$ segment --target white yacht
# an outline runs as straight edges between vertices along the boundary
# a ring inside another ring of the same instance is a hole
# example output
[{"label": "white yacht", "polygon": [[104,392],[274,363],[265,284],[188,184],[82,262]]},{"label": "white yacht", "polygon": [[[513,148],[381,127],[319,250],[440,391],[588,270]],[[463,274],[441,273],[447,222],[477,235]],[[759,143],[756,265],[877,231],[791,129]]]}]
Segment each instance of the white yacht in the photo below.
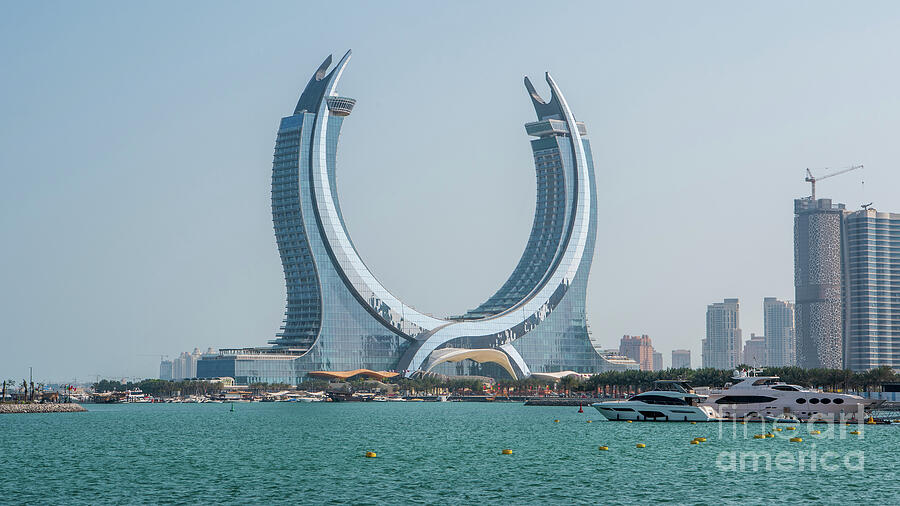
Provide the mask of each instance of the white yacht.
[{"label": "white yacht", "polygon": [[782,382],[778,376],[755,376],[754,372],[736,371],[732,381],[722,390],[711,390],[703,405],[715,409],[723,418],[777,421],[791,421],[815,419],[857,421],[864,416],[865,412],[878,406],[882,401],[863,398],[857,395],[821,392]]},{"label": "white yacht", "polygon": [[718,420],[718,415],[714,409],[702,404],[706,396],[696,394],[689,384],[680,380],[661,380],[655,382],[653,390],[634,395],[627,400],[602,402],[591,404],[610,421],[683,421],[703,422]]}]

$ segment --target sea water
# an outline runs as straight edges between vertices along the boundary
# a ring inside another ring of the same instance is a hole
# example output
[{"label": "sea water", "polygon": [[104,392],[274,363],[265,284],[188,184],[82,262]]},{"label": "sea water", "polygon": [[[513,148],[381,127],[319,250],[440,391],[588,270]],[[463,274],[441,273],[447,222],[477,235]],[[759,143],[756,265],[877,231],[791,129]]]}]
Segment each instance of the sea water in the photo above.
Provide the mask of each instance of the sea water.
[{"label": "sea water", "polygon": [[[864,501],[875,504],[896,502],[900,494],[900,425],[857,426],[836,428],[798,426],[792,431],[772,432],[772,425],[607,422],[591,407],[578,414],[578,407],[527,407],[517,403],[249,403],[225,404],[162,404],[88,405],[88,413],[0,415],[0,503],[68,504],[79,503],[228,503],[395,504],[418,503],[579,503],[592,504],[669,502],[692,504],[807,503]],[[753,433],[775,433],[775,438],[753,439]],[[696,437],[707,437],[706,443],[689,444]],[[376,451],[377,458],[365,458],[365,451]],[[789,437],[802,437],[804,442],[791,443]],[[822,430],[822,436],[808,434],[811,429]],[[848,434],[860,428],[862,435]]]}]

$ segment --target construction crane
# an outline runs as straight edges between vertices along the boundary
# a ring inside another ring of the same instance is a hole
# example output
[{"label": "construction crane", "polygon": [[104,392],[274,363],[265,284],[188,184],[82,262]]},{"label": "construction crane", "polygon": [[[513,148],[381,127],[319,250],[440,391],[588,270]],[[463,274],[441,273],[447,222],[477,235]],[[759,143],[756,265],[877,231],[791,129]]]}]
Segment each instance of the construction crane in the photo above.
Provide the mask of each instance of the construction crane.
[{"label": "construction crane", "polygon": [[855,165],[818,177],[813,176],[809,168],[806,169],[807,176],[804,181],[811,183],[811,200],[815,201],[816,199],[815,186],[817,181],[835,176],[849,172],[854,170],[863,168],[864,167],[861,163],[860,165]]}]

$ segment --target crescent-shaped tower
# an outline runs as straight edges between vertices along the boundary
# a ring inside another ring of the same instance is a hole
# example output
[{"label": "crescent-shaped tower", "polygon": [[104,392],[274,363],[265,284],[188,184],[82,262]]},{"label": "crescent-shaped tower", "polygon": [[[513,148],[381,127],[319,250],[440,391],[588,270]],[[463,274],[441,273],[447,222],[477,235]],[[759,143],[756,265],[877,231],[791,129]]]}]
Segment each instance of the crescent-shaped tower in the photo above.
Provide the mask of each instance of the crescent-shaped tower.
[{"label": "crescent-shaped tower", "polygon": [[219,355],[204,357],[198,365],[198,377],[232,376],[241,380],[297,383],[310,372],[364,369],[407,373],[436,371],[525,377],[535,372],[599,372],[603,361],[589,341],[585,310],[586,286],[596,239],[597,205],[592,158],[584,124],[577,121],[551,75],[546,74],[551,99],[542,99],[526,76],[525,84],[538,119],[525,125],[526,133],[534,138],[531,143],[537,178],[536,212],[527,246],[513,273],[494,295],[464,315],[440,319],[420,312],[391,294],[366,267],[346,231],[335,184],[336,154],[342,123],[352,110],[356,100],[338,95],[336,87],[351,55],[349,50],[331,71],[331,55],[319,67],[303,91],[292,115],[283,118],[278,129],[272,173],[272,212],[274,228],[285,277],[287,299],[284,322],[271,347],[222,350]]}]

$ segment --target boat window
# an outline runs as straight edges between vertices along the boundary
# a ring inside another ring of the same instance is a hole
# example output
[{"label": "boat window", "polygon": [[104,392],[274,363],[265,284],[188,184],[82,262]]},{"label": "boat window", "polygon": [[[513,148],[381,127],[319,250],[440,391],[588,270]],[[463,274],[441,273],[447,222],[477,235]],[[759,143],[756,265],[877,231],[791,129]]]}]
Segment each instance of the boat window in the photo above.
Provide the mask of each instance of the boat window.
[{"label": "boat window", "polygon": [[782,391],[798,391],[798,389],[792,386],[788,385],[776,385],[772,387],[772,389]]},{"label": "boat window", "polygon": [[663,418],[667,416],[663,413],[659,411],[641,410],[638,412],[646,418]]},{"label": "boat window", "polygon": [[801,397],[802,398],[797,398],[796,401],[797,404],[804,404],[806,401],[806,399]]},{"label": "boat window", "polygon": [[835,404],[842,404],[844,403],[844,399],[842,398],[835,398],[834,401]]},{"label": "boat window", "polygon": [[831,400],[830,398],[823,398],[822,400],[821,398],[821,403],[824,404],[828,404],[832,401]]},{"label": "boat window", "polygon": [[773,401],[777,399],[775,398],[767,396],[739,395],[727,395],[720,398],[715,401],[718,404],[747,404],[764,403]]},{"label": "boat window", "polygon": [[772,385],[776,383],[778,379],[774,378],[764,378],[756,380],[752,384],[753,386],[757,386]]},{"label": "boat window", "polygon": [[629,399],[631,401],[640,401],[648,404],[669,405],[687,405],[688,403],[682,398],[659,395],[647,394],[640,394]]},{"label": "boat window", "polygon": [[817,404],[819,403],[819,399],[815,398],[812,398],[809,400],[810,404]]}]

